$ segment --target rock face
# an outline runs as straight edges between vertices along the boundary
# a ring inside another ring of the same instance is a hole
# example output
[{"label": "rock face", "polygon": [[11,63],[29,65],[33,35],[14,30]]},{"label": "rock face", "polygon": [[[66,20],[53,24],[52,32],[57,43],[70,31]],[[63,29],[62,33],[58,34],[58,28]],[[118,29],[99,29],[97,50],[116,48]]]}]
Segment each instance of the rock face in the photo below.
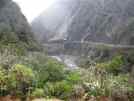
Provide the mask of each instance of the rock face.
[{"label": "rock face", "polygon": [[[134,35],[131,27],[133,27],[133,17],[134,17],[133,13],[134,7],[133,8],[134,2],[133,0],[94,0],[96,1],[90,0],[88,0],[84,2],[81,1],[79,10],[74,19],[72,23],[68,29],[69,37],[70,40],[80,40],[97,41],[106,42],[118,44],[132,44],[134,43],[130,41],[133,40],[133,35]],[[76,29],[78,30],[75,30]]]},{"label": "rock face", "polygon": [[22,14],[20,9],[16,3],[15,3],[11,0],[0,0],[0,41],[2,44],[19,43],[24,43],[28,47],[30,48],[34,42],[33,34],[29,25],[24,15]]},{"label": "rock face", "polygon": [[71,22],[71,17],[75,11],[78,5],[74,3],[76,2],[72,0],[60,0],[54,4],[54,5],[50,7],[52,8],[47,8],[49,9],[45,11],[38,17],[32,22],[32,26],[33,30],[38,36],[39,40],[44,41],[44,40],[47,41],[52,38],[55,39],[63,39],[67,37],[67,34],[65,34],[67,31],[68,27]]},{"label": "rock face", "polygon": [[54,5],[44,12],[37,18],[34,20],[32,24],[34,31],[40,35],[42,39],[41,40],[45,39],[50,40],[65,39],[69,40],[86,41],[100,42],[118,44],[133,45],[134,43],[134,11],[133,13],[134,7],[134,0],[59,0],[59,1],[54,4]]}]

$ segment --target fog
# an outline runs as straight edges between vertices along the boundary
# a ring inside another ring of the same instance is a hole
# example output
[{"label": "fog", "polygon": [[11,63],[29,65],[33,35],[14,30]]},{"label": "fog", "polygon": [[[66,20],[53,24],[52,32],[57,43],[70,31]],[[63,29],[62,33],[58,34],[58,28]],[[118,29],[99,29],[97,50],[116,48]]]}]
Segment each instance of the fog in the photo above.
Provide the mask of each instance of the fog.
[{"label": "fog", "polygon": [[12,0],[15,1],[18,5],[19,3],[19,7],[20,6],[23,13],[27,18],[29,22],[30,22],[35,18],[46,9],[53,4],[56,0]]}]

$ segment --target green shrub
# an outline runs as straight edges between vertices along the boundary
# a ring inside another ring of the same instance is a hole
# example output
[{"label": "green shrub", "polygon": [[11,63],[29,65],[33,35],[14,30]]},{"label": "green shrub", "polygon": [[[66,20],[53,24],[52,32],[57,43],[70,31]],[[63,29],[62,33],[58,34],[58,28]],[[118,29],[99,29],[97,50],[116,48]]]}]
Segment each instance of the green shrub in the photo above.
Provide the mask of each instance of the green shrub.
[{"label": "green shrub", "polygon": [[117,56],[115,57],[110,61],[108,61],[103,63],[99,63],[95,66],[101,68],[101,69],[105,69],[107,72],[112,73],[117,75],[120,71],[121,73],[121,68],[125,62],[124,61],[123,57],[121,56]]},{"label": "green shrub", "polygon": [[75,71],[69,71],[64,74],[65,75],[67,76],[62,80],[53,82],[50,82],[46,83],[44,88],[46,96],[52,96],[57,97],[63,99],[68,99],[74,92],[74,90],[73,90],[75,86],[75,85],[79,84],[81,80],[79,72]]},{"label": "green shrub", "polygon": [[66,81],[62,81],[58,82],[52,83],[47,83],[44,87],[44,89],[46,96],[55,97],[59,98],[64,99],[68,98],[72,92],[73,88],[73,85]]},{"label": "green shrub", "polygon": [[34,74],[31,68],[28,67],[24,65],[18,64],[15,65],[11,68],[10,73],[11,79],[16,80],[19,82],[20,81],[26,82],[27,83],[31,83],[31,82],[34,78]]},{"label": "green shrub", "polygon": [[93,67],[92,69],[80,70],[83,72],[81,76],[81,77],[83,81],[83,85],[85,89],[86,93],[88,93],[90,97],[91,96],[111,96],[115,91],[119,91],[120,93],[120,91],[125,94],[127,94],[124,96],[128,96],[126,95],[132,92],[134,92],[134,88],[133,84],[130,84],[129,79],[130,79],[130,75],[126,74],[121,74],[115,75],[105,72],[107,73],[103,72],[100,72],[100,69],[97,73],[96,68],[97,67]]},{"label": "green shrub", "polygon": [[8,81],[8,77],[5,70],[1,67],[0,68],[0,96],[2,96],[6,94],[7,94],[7,89],[8,91],[7,87]]},{"label": "green shrub", "polygon": [[49,60],[45,65],[44,70],[46,73],[47,75],[48,73],[47,81],[53,82],[63,80],[64,78],[64,65],[61,64],[56,61]]},{"label": "green shrub", "polygon": [[1,38],[0,36],[1,40],[0,42],[4,44],[13,43],[17,43],[19,40],[17,35],[13,32],[9,32],[5,33],[1,33]]},{"label": "green shrub", "polygon": [[41,54],[36,53],[33,55],[32,53],[27,59],[27,57],[22,61],[24,61],[23,63],[29,66],[35,71],[36,71],[37,82],[38,82],[37,86],[40,88],[42,88],[46,82],[55,82],[60,81],[65,79],[65,68],[64,68],[65,66],[59,62],[54,59],[52,59],[48,57],[43,53]]},{"label": "green shrub", "polygon": [[74,84],[80,83],[81,80],[80,73],[76,71],[70,71],[67,75],[66,80],[71,83]]},{"label": "green shrub", "polygon": [[14,65],[9,71],[8,76],[9,80],[8,83],[9,81],[8,85],[8,89],[9,89],[11,94],[18,96],[19,96],[25,99],[27,97],[28,93],[30,90],[32,86],[32,84],[35,79],[34,79],[35,77],[34,72],[28,67],[24,65],[18,64]]},{"label": "green shrub", "polygon": [[40,71],[37,71],[38,75],[38,78],[41,85],[40,84],[41,88],[46,82],[55,82],[63,80],[65,77],[64,70],[64,66],[63,65],[58,63],[59,62],[51,61],[49,59],[49,62],[48,60],[46,64],[42,64],[42,66],[36,68],[40,69]]},{"label": "green shrub", "polygon": [[7,78],[5,70],[1,67],[0,68],[0,86],[1,88],[3,84],[4,85]]},{"label": "green shrub", "polygon": [[40,88],[37,88],[32,92],[31,97],[38,98],[44,97],[44,90]]},{"label": "green shrub", "polygon": [[4,44],[0,43],[0,52],[3,53],[6,51],[10,52],[10,55],[14,55],[19,56],[25,55],[27,50],[23,45],[23,43],[19,42],[17,43],[12,43]]},{"label": "green shrub", "polygon": [[123,58],[122,56],[117,56],[115,57],[114,57],[109,65],[108,71],[110,71],[114,73],[114,72],[117,73],[119,72],[121,67],[124,63]]}]

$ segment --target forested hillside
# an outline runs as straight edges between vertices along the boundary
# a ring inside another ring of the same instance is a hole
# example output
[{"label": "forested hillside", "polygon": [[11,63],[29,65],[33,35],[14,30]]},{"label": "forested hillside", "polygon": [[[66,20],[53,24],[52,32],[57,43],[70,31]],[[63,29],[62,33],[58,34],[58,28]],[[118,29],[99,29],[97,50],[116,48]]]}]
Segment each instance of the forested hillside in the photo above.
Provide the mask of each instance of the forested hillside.
[{"label": "forested hillside", "polygon": [[21,49],[29,49],[29,50],[34,48],[37,47],[36,44],[36,42],[34,38],[33,33],[31,29],[29,24],[28,24],[27,20],[23,14],[21,13],[21,9],[19,8],[17,4],[10,0],[1,0],[0,3],[0,45],[1,43],[0,47],[3,48],[8,46],[9,48],[14,47],[18,48],[21,52]]}]

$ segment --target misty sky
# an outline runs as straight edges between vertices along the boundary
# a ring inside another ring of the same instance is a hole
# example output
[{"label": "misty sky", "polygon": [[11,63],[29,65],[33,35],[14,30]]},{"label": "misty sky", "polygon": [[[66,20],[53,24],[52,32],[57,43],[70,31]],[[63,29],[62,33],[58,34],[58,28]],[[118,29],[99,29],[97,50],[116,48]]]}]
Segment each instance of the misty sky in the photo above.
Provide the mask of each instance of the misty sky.
[{"label": "misty sky", "polygon": [[23,13],[27,18],[29,22],[30,22],[41,13],[56,1],[57,0],[12,0],[18,3],[21,8],[21,9]]}]

